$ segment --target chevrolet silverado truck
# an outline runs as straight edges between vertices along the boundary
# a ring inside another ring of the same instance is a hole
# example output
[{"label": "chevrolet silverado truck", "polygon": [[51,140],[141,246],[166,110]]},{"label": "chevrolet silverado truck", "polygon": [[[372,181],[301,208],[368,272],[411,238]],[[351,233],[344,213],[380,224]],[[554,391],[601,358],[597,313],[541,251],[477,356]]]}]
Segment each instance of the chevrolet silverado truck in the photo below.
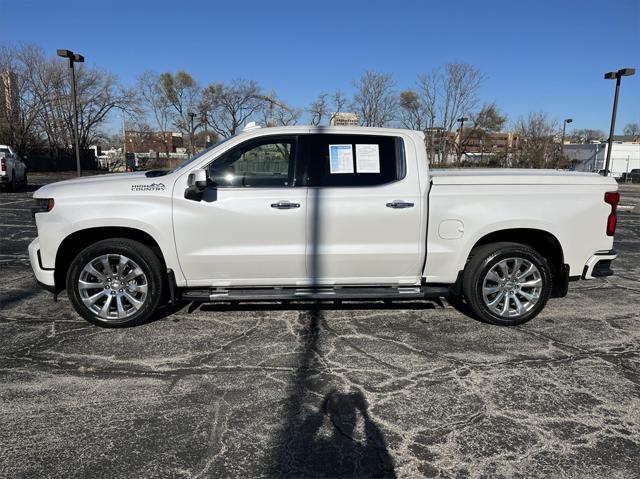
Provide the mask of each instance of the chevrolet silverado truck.
[{"label": "chevrolet silverado truck", "polygon": [[610,275],[619,196],[615,180],[595,174],[542,170],[490,169],[430,170],[422,132],[394,129],[346,127],[289,127],[263,128],[253,125],[172,169],[85,177],[46,185],[35,192],[38,236],[29,246],[30,261],[37,280],[57,294],[65,289],[74,309],[89,322],[104,326],[128,326],[146,321],[160,308],[177,301],[403,300],[441,297],[456,298],[473,316],[497,325],[516,325],[534,318],[551,298],[566,296],[569,281]]}]

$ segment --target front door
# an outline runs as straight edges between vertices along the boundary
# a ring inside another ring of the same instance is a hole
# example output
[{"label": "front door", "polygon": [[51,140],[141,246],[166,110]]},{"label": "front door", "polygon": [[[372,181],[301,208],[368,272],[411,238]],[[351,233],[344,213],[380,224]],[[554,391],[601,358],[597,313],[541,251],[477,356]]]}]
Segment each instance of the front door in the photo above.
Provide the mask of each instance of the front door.
[{"label": "front door", "polygon": [[298,155],[298,139],[294,136],[270,136],[246,141],[223,154],[207,166],[211,187],[206,189],[201,202],[184,199],[185,185],[176,185],[174,192],[174,232],[180,264],[189,286],[236,286],[297,285],[306,279],[305,252],[306,188],[296,186],[296,159]]}]

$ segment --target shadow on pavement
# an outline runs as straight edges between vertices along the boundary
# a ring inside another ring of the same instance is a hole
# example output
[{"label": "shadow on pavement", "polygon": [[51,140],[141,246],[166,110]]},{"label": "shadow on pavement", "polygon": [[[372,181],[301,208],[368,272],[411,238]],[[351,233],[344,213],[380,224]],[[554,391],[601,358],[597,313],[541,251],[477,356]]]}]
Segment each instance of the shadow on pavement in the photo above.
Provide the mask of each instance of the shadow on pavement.
[{"label": "shadow on pavement", "polygon": [[319,407],[315,406],[319,394],[315,391],[323,386],[317,375],[323,371],[318,348],[320,339],[322,312],[316,308],[301,316],[306,322],[300,334],[303,344],[294,378],[290,385],[284,409],[284,421],[274,448],[268,476],[283,477],[318,477],[322,478],[357,477],[395,477],[394,467],[382,432],[368,414],[368,405],[361,391],[340,392],[333,389],[325,395]]}]

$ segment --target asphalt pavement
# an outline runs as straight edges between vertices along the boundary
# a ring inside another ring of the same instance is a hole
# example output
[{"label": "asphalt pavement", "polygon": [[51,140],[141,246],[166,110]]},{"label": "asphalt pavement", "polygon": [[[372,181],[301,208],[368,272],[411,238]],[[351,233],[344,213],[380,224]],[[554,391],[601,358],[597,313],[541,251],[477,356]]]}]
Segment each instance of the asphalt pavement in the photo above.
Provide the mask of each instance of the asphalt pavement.
[{"label": "asphalt pavement", "polygon": [[[31,191],[0,194],[0,477],[432,477],[513,477],[628,478],[640,476],[640,215],[621,211],[615,247],[621,254],[614,264],[615,276],[602,280],[572,283],[568,297],[550,301],[544,312],[530,323],[512,329],[487,325],[465,316],[445,302],[310,304],[186,304],[173,314],[143,326],[118,330],[97,328],[76,316],[64,294],[57,303],[36,285],[28,262],[27,245],[37,233],[29,211]],[[622,205],[640,203],[640,186],[624,186]],[[42,185],[60,176],[31,175],[30,182]]]}]

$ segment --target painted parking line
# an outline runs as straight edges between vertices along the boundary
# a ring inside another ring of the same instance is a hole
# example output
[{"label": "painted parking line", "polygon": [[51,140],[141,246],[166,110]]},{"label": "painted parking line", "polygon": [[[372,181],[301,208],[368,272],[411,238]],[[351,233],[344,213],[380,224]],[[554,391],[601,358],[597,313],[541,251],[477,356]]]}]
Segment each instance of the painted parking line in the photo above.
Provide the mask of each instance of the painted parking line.
[{"label": "painted parking line", "polygon": [[23,199],[14,201],[6,202],[2,202],[0,203],[0,207],[2,206],[19,203],[23,203],[28,201],[32,201],[32,199],[30,198],[27,198]]}]

